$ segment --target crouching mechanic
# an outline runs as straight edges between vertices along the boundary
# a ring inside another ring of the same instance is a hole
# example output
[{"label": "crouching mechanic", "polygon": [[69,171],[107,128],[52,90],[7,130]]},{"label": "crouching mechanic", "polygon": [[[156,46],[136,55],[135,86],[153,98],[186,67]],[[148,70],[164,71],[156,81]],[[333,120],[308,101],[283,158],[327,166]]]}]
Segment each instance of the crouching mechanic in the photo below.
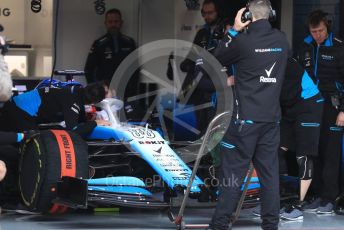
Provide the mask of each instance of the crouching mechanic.
[{"label": "crouching mechanic", "polygon": [[316,85],[306,71],[299,65],[295,59],[289,57],[280,99],[282,109],[280,154],[279,152],[280,162],[280,173],[283,174],[287,173],[286,160],[287,151],[290,150],[296,153],[296,157],[300,182],[299,200],[286,206],[284,210],[281,214],[281,218],[287,220],[303,220],[302,206],[305,204],[304,200],[311,183],[314,171],[313,166],[313,160],[318,154],[318,147],[320,135],[320,131],[324,100],[321,95]]},{"label": "crouching mechanic", "polygon": [[[235,211],[241,192],[241,188],[249,167],[250,161],[252,161],[261,183],[261,197],[262,205],[261,210],[262,228],[272,230],[278,229],[279,215],[279,205],[280,201],[279,189],[278,154],[280,135],[279,122],[281,118],[281,111],[279,98],[281,91],[287,61],[289,46],[285,35],[279,31],[272,28],[268,20],[271,13],[271,3],[267,0],[251,0],[248,7],[252,15],[252,22],[243,23],[241,18],[245,8],[241,9],[237,14],[233,28],[229,32],[224,41],[215,52],[215,56],[223,66],[235,65],[235,89],[237,102],[233,112],[233,118],[224,137],[221,154],[221,169],[219,179],[220,183],[218,203],[210,225],[210,229],[221,230],[228,230],[232,213]],[[247,26],[247,33],[238,33]]]},{"label": "crouching mechanic", "polygon": [[85,105],[98,103],[104,99],[106,93],[103,84],[99,83],[94,83],[88,85],[84,88],[74,86],[60,89],[58,88],[49,88],[49,87],[37,89],[12,97],[12,99],[4,105],[4,112],[3,116],[4,126],[6,131],[13,131],[20,132],[26,130],[38,130],[38,124],[64,121],[67,130],[71,130],[84,137],[91,133],[94,128],[98,125],[103,125],[107,126],[111,124],[105,120],[86,121],[85,116]]}]

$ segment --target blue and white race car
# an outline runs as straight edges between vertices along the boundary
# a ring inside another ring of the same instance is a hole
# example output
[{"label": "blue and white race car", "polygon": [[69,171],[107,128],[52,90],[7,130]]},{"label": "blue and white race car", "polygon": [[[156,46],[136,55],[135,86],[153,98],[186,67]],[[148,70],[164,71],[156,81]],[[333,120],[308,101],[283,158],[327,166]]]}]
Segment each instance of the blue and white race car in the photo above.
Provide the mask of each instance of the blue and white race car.
[{"label": "blue and white race car", "polygon": [[[123,102],[117,99],[107,98],[97,105],[106,113],[111,123],[110,127],[96,127],[86,141],[81,139],[77,134],[63,130],[45,130],[37,137],[29,141],[23,148],[20,166],[20,193],[25,204],[33,211],[56,213],[66,212],[66,207],[83,208],[90,206],[120,206],[140,208],[168,208],[179,205],[188,185],[192,170],[193,161],[185,163],[178,152],[172,149],[169,142],[164,139],[158,131],[151,129],[147,124],[143,126],[120,122],[117,113],[123,106]],[[208,173],[201,173],[200,177],[195,177],[190,188],[190,205],[200,205],[211,206],[216,204],[217,189],[209,182],[214,180]],[[254,207],[258,202],[259,183],[257,177],[253,177],[249,186],[247,195],[243,207]],[[201,168],[207,172],[212,165],[205,164]],[[200,147],[200,143],[194,143],[196,149]]]}]

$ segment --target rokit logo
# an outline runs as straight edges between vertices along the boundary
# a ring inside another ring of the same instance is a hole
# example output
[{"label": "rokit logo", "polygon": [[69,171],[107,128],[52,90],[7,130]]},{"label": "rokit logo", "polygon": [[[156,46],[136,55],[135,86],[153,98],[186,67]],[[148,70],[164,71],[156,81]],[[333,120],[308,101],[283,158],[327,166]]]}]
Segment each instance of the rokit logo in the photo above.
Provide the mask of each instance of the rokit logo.
[{"label": "rokit logo", "polygon": [[165,142],[163,141],[138,141],[139,144],[148,144],[146,145],[151,144],[155,145],[156,143],[156,145],[165,144]]},{"label": "rokit logo", "polygon": [[0,8],[0,16],[4,16],[7,17],[11,15],[11,10],[8,8]]},{"label": "rokit logo", "polygon": [[277,79],[275,78],[270,77],[274,67],[276,63],[276,61],[269,70],[266,70],[265,68],[265,70],[267,77],[261,76],[260,77],[260,82],[265,83],[276,83],[277,81]]}]

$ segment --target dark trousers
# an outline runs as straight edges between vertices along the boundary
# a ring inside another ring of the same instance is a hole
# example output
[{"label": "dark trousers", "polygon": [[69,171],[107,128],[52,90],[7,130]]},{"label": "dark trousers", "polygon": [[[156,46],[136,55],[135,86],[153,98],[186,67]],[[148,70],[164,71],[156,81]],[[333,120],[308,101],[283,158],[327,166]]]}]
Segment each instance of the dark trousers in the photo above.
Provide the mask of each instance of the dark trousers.
[{"label": "dark trousers", "polygon": [[315,165],[315,169],[314,182],[313,182],[315,190],[316,195],[327,201],[334,202],[336,198],[339,194],[340,178],[340,163],[342,147],[343,127],[336,127],[336,119],[339,111],[332,106],[331,102],[329,97],[325,97],[324,112],[323,110],[322,125],[319,146],[319,155]]},{"label": "dark trousers", "polygon": [[4,161],[6,164],[7,171],[6,175],[4,179],[0,184],[0,205],[3,205],[5,203],[11,203],[16,204],[18,203],[20,199],[20,195],[18,191],[18,174],[19,154],[19,150],[18,146],[5,145],[1,145],[3,146],[0,146],[0,160]]},{"label": "dark trousers", "polygon": [[230,218],[237,206],[241,193],[241,187],[248,170],[250,161],[252,161],[257,172],[261,185],[261,196],[262,208],[261,212],[262,224],[262,228],[271,230],[278,229],[280,200],[279,191],[278,149],[280,140],[280,129],[278,123],[263,123],[245,124],[240,128],[236,121],[232,121],[228,130],[223,140],[221,155],[221,164],[219,196],[218,203],[213,217],[211,222],[210,227],[217,230],[228,229]]},{"label": "dark trousers", "polygon": [[30,115],[21,109],[17,107],[14,103],[9,101],[10,102],[6,102],[2,110],[2,113],[0,117],[0,129],[3,131],[7,131],[20,132],[28,130],[37,130],[38,128],[35,117],[30,116]]}]

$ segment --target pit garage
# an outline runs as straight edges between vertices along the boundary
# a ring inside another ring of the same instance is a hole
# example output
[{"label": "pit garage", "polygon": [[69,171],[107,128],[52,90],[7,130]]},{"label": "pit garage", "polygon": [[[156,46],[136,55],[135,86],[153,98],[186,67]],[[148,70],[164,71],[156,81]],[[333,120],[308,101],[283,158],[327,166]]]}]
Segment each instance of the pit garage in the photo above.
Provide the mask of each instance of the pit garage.
[{"label": "pit garage", "polygon": [[[251,1],[207,0],[1,0],[0,5],[0,92],[0,148],[0,161],[6,165],[0,191],[0,229],[216,229],[209,226],[221,193],[222,160],[223,149],[233,149],[237,147],[223,139],[233,122],[241,128],[258,122],[254,120],[240,120],[236,80],[229,78],[237,74],[235,65],[224,68],[216,58],[217,48],[230,46],[231,40],[225,43],[225,38],[233,28],[238,9],[246,8],[240,19],[242,23],[255,20],[248,15]],[[328,212],[308,211],[299,207],[300,169],[295,152],[290,149],[286,161],[287,172],[280,173],[280,218],[277,229],[341,229],[344,223],[343,160],[338,155],[338,191]],[[321,1],[272,0],[268,18],[272,27],[282,31],[290,47],[290,55],[298,53],[299,47],[309,32],[307,17],[314,10],[321,9],[329,22],[327,39],[332,39],[332,33],[339,45],[344,34],[344,4],[343,0]],[[227,178],[228,186],[237,188],[239,193],[236,207],[229,219],[233,229],[261,229],[261,193],[265,188],[253,163],[249,163],[242,182],[238,186],[236,177]],[[317,190],[311,186],[304,201],[312,204],[316,200]],[[340,111],[344,89],[336,82],[338,91],[336,109]],[[270,76],[276,62],[266,72],[263,83],[275,83]],[[329,62],[338,59],[333,53],[319,56]],[[285,218],[284,213],[297,207],[299,214]],[[278,48],[260,49],[256,53],[279,52]],[[318,123],[303,122],[303,127],[319,127]],[[342,132],[342,126],[336,125],[331,131]],[[331,46],[325,40],[318,48]],[[11,95],[4,95],[9,83]],[[318,55],[308,53],[307,60]],[[315,71],[316,78],[318,62],[314,61]]]}]

